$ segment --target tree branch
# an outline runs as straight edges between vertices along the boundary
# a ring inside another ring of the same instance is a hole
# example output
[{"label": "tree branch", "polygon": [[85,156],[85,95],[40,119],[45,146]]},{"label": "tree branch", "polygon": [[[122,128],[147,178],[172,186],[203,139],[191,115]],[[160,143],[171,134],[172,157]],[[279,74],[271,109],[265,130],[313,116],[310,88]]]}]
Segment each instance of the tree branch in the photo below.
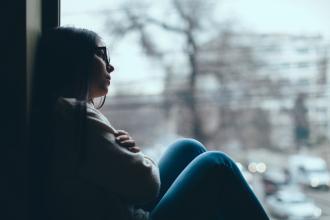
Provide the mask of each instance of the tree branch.
[{"label": "tree branch", "polygon": [[179,27],[174,26],[166,23],[162,21],[149,17],[147,18],[145,18],[145,22],[148,23],[153,24],[162,28],[168,31],[170,31],[182,34],[183,33],[185,33],[185,30]]}]

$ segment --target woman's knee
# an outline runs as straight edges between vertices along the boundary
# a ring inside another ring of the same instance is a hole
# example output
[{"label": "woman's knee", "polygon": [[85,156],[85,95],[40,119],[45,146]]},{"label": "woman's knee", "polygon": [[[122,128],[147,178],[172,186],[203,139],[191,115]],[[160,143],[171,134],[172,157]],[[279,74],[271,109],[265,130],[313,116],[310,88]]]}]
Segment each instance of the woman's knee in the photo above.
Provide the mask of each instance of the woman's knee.
[{"label": "woman's knee", "polygon": [[171,150],[178,151],[186,155],[189,154],[196,154],[198,155],[207,151],[207,150],[203,145],[203,144],[196,140],[191,138],[181,138],[172,144],[170,147]]},{"label": "woman's knee", "polygon": [[214,167],[215,166],[219,166],[231,169],[236,169],[236,164],[228,155],[223,152],[219,151],[209,151],[200,155],[196,158],[200,163],[204,163]]}]

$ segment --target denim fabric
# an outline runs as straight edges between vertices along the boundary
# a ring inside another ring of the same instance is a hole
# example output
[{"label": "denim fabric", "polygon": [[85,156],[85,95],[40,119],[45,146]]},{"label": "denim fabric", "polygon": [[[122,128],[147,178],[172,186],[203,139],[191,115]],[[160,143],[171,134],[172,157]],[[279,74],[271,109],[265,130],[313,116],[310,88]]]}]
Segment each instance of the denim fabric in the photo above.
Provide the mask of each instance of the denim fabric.
[{"label": "denim fabric", "polygon": [[255,195],[243,177],[240,171],[233,160],[223,153],[218,151],[207,151],[205,147],[198,141],[191,139],[181,139],[170,146],[161,159],[159,164],[161,183],[161,190],[158,198],[154,201],[144,207],[144,209],[150,211],[152,220],[238,220],[242,219],[251,220],[262,220],[269,219]]}]

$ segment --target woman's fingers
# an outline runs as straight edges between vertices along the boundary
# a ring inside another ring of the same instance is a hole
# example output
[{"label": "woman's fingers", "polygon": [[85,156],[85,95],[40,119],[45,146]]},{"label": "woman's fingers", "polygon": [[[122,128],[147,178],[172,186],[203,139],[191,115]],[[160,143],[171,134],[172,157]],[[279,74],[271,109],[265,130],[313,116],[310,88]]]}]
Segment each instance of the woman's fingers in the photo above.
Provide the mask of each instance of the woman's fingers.
[{"label": "woman's fingers", "polygon": [[117,132],[115,134],[116,138],[117,137],[121,135],[129,135],[127,134],[129,133],[124,130],[117,130]]},{"label": "woman's fingers", "polygon": [[141,149],[137,146],[133,146],[135,147],[129,147],[128,150],[134,153],[137,153],[141,151]]},{"label": "woman's fingers", "polygon": [[124,134],[124,135],[117,136],[116,139],[116,140],[121,142],[122,141],[133,139],[128,135]]},{"label": "woman's fingers", "polygon": [[121,145],[125,147],[134,147],[136,144],[134,140],[128,140],[120,142],[120,146]]},{"label": "woman's fingers", "polygon": [[130,151],[136,153],[140,152],[141,150],[140,148],[136,146],[135,140],[130,136],[129,136],[128,132],[127,132],[123,130],[117,130],[117,133],[115,134],[116,140],[117,143],[122,146],[127,148]]},{"label": "woman's fingers", "polygon": [[116,138],[116,142],[122,146],[127,147],[131,147],[135,146],[135,142],[130,136],[126,135],[121,135],[117,137]]}]

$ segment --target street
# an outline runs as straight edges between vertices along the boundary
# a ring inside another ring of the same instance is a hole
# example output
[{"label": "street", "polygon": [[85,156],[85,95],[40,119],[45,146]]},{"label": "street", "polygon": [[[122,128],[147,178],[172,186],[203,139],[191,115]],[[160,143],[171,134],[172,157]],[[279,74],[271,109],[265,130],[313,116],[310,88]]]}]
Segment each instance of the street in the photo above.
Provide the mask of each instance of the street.
[{"label": "street", "polygon": [[[330,190],[320,189],[314,189],[306,187],[301,187],[302,192],[310,199],[314,201],[315,205],[322,209],[322,215],[320,220],[330,220]],[[269,167],[282,167],[286,164],[287,158],[286,156],[267,153],[264,151],[260,152],[252,152],[250,155],[257,161],[262,161],[261,158],[265,161],[268,161]],[[268,213],[267,207],[265,204],[265,196],[264,187],[262,181],[262,174],[256,173],[253,176],[253,180],[251,184],[255,193],[262,203]],[[271,216],[270,216],[272,220],[280,220]]]},{"label": "street", "polygon": [[330,220],[330,190],[326,191],[309,189],[305,189],[304,191],[308,197],[309,196],[312,200],[313,199],[316,205],[319,206],[322,210],[322,218],[321,216],[320,220]]}]

